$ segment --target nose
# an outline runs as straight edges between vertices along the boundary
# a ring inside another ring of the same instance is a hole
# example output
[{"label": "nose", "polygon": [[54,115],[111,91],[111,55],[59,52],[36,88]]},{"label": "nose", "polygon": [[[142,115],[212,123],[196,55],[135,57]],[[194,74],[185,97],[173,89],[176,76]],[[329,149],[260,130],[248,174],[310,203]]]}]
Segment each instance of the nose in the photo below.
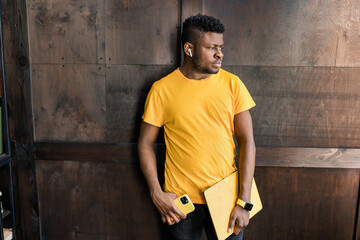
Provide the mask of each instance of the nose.
[{"label": "nose", "polygon": [[215,54],[215,58],[222,59],[224,55],[221,49],[220,48],[216,48]]}]

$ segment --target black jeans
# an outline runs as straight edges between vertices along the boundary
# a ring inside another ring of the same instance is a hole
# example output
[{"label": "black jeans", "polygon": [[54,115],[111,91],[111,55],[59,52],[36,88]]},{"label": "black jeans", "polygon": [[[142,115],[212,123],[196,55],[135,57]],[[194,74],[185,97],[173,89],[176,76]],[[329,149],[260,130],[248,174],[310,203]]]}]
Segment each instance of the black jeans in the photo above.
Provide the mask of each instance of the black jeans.
[{"label": "black jeans", "polygon": [[[206,204],[195,204],[195,209],[192,213],[188,214],[186,219],[182,220],[178,223],[167,227],[168,237],[165,239],[174,240],[200,240],[203,229],[204,227],[208,240],[217,240],[217,236],[214,228],[208,208]],[[243,230],[238,235],[232,234],[227,240],[243,240]]]}]

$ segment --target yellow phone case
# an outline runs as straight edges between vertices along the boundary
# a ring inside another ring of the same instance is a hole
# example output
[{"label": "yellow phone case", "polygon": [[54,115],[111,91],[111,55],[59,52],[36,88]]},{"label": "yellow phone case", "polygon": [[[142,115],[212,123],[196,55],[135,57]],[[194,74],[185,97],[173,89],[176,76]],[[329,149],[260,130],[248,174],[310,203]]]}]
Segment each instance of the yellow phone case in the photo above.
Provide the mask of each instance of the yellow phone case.
[{"label": "yellow phone case", "polygon": [[188,195],[186,194],[183,195],[179,197],[174,200],[176,206],[183,214],[187,214],[195,210],[195,208]]}]

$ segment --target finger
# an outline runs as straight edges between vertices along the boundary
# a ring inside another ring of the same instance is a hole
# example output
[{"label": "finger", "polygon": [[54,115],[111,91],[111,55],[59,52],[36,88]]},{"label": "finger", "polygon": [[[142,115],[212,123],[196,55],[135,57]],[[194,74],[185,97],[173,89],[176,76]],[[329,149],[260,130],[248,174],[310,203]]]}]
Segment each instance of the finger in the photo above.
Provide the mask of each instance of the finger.
[{"label": "finger", "polygon": [[161,216],[161,219],[163,223],[166,223],[166,217],[165,216]]},{"label": "finger", "polygon": [[240,223],[239,221],[236,221],[235,224],[234,232],[236,236],[237,235],[243,230],[244,230],[247,225],[243,222],[244,223]]},{"label": "finger", "polygon": [[170,218],[172,218],[175,223],[181,222],[179,221],[182,219],[179,219],[181,218],[174,213],[172,212],[169,213]]},{"label": "finger", "polygon": [[233,216],[231,216],[228,228],[228,233],[232,233],[233,231],[233,230],[235,223],[236,218]]},{"label": "finger", "polygon": [[175,223],[174,219],[169,216],[166,216],[166,221],[168,225],[171,225],[175,224]]},{"label": "finger", "polygon": [[236,235],[238,235],[242,229],[240,227],[236,222],[235,225],[234,232],[232,232]]},{"label": "finger", "polygon": [[184,219],[187,217],[175,206],[174,205],[173,211],[176,216],[180,219]]}]

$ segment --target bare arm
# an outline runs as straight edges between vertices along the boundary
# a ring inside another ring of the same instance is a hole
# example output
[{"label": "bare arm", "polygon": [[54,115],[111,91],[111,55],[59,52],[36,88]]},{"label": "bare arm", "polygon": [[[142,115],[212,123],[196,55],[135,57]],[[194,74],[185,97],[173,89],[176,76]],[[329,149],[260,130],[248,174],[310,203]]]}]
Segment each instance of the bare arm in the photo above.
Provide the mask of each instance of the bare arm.
[{"label": "bare arm", "polygon": [[167,222],[170,226],[171,225],[180,221],[178,217],[185,218],[186,216],[181,213],[176,207],[173,200],[177,197],[175,193],[167,193],[163,191],[158,180],[157,168],[156,163],[156,157],[154,149],[154,145],[159,132],[160,128],[150,124],[142,122],[138,144],[138,150],[140,161],[140,165],[143,173],[146,179],[150,191],[151,197],[161,216],[163,223]]},{"label": "bare arm", "polygon": [[[253,135],[253,129],[251,116],[249,110],[237,114],[234,118],[235,133],[239,146],[239,198],[243,200],[248,202],[250,201],[251,187],[255,166],[255,145]],[[233,210],[231,216],[229,226],[230,232],[234,227],[234,232],[236,235],[248,225],[249,221],[249,212],[241,207],[236,205]]]}]

